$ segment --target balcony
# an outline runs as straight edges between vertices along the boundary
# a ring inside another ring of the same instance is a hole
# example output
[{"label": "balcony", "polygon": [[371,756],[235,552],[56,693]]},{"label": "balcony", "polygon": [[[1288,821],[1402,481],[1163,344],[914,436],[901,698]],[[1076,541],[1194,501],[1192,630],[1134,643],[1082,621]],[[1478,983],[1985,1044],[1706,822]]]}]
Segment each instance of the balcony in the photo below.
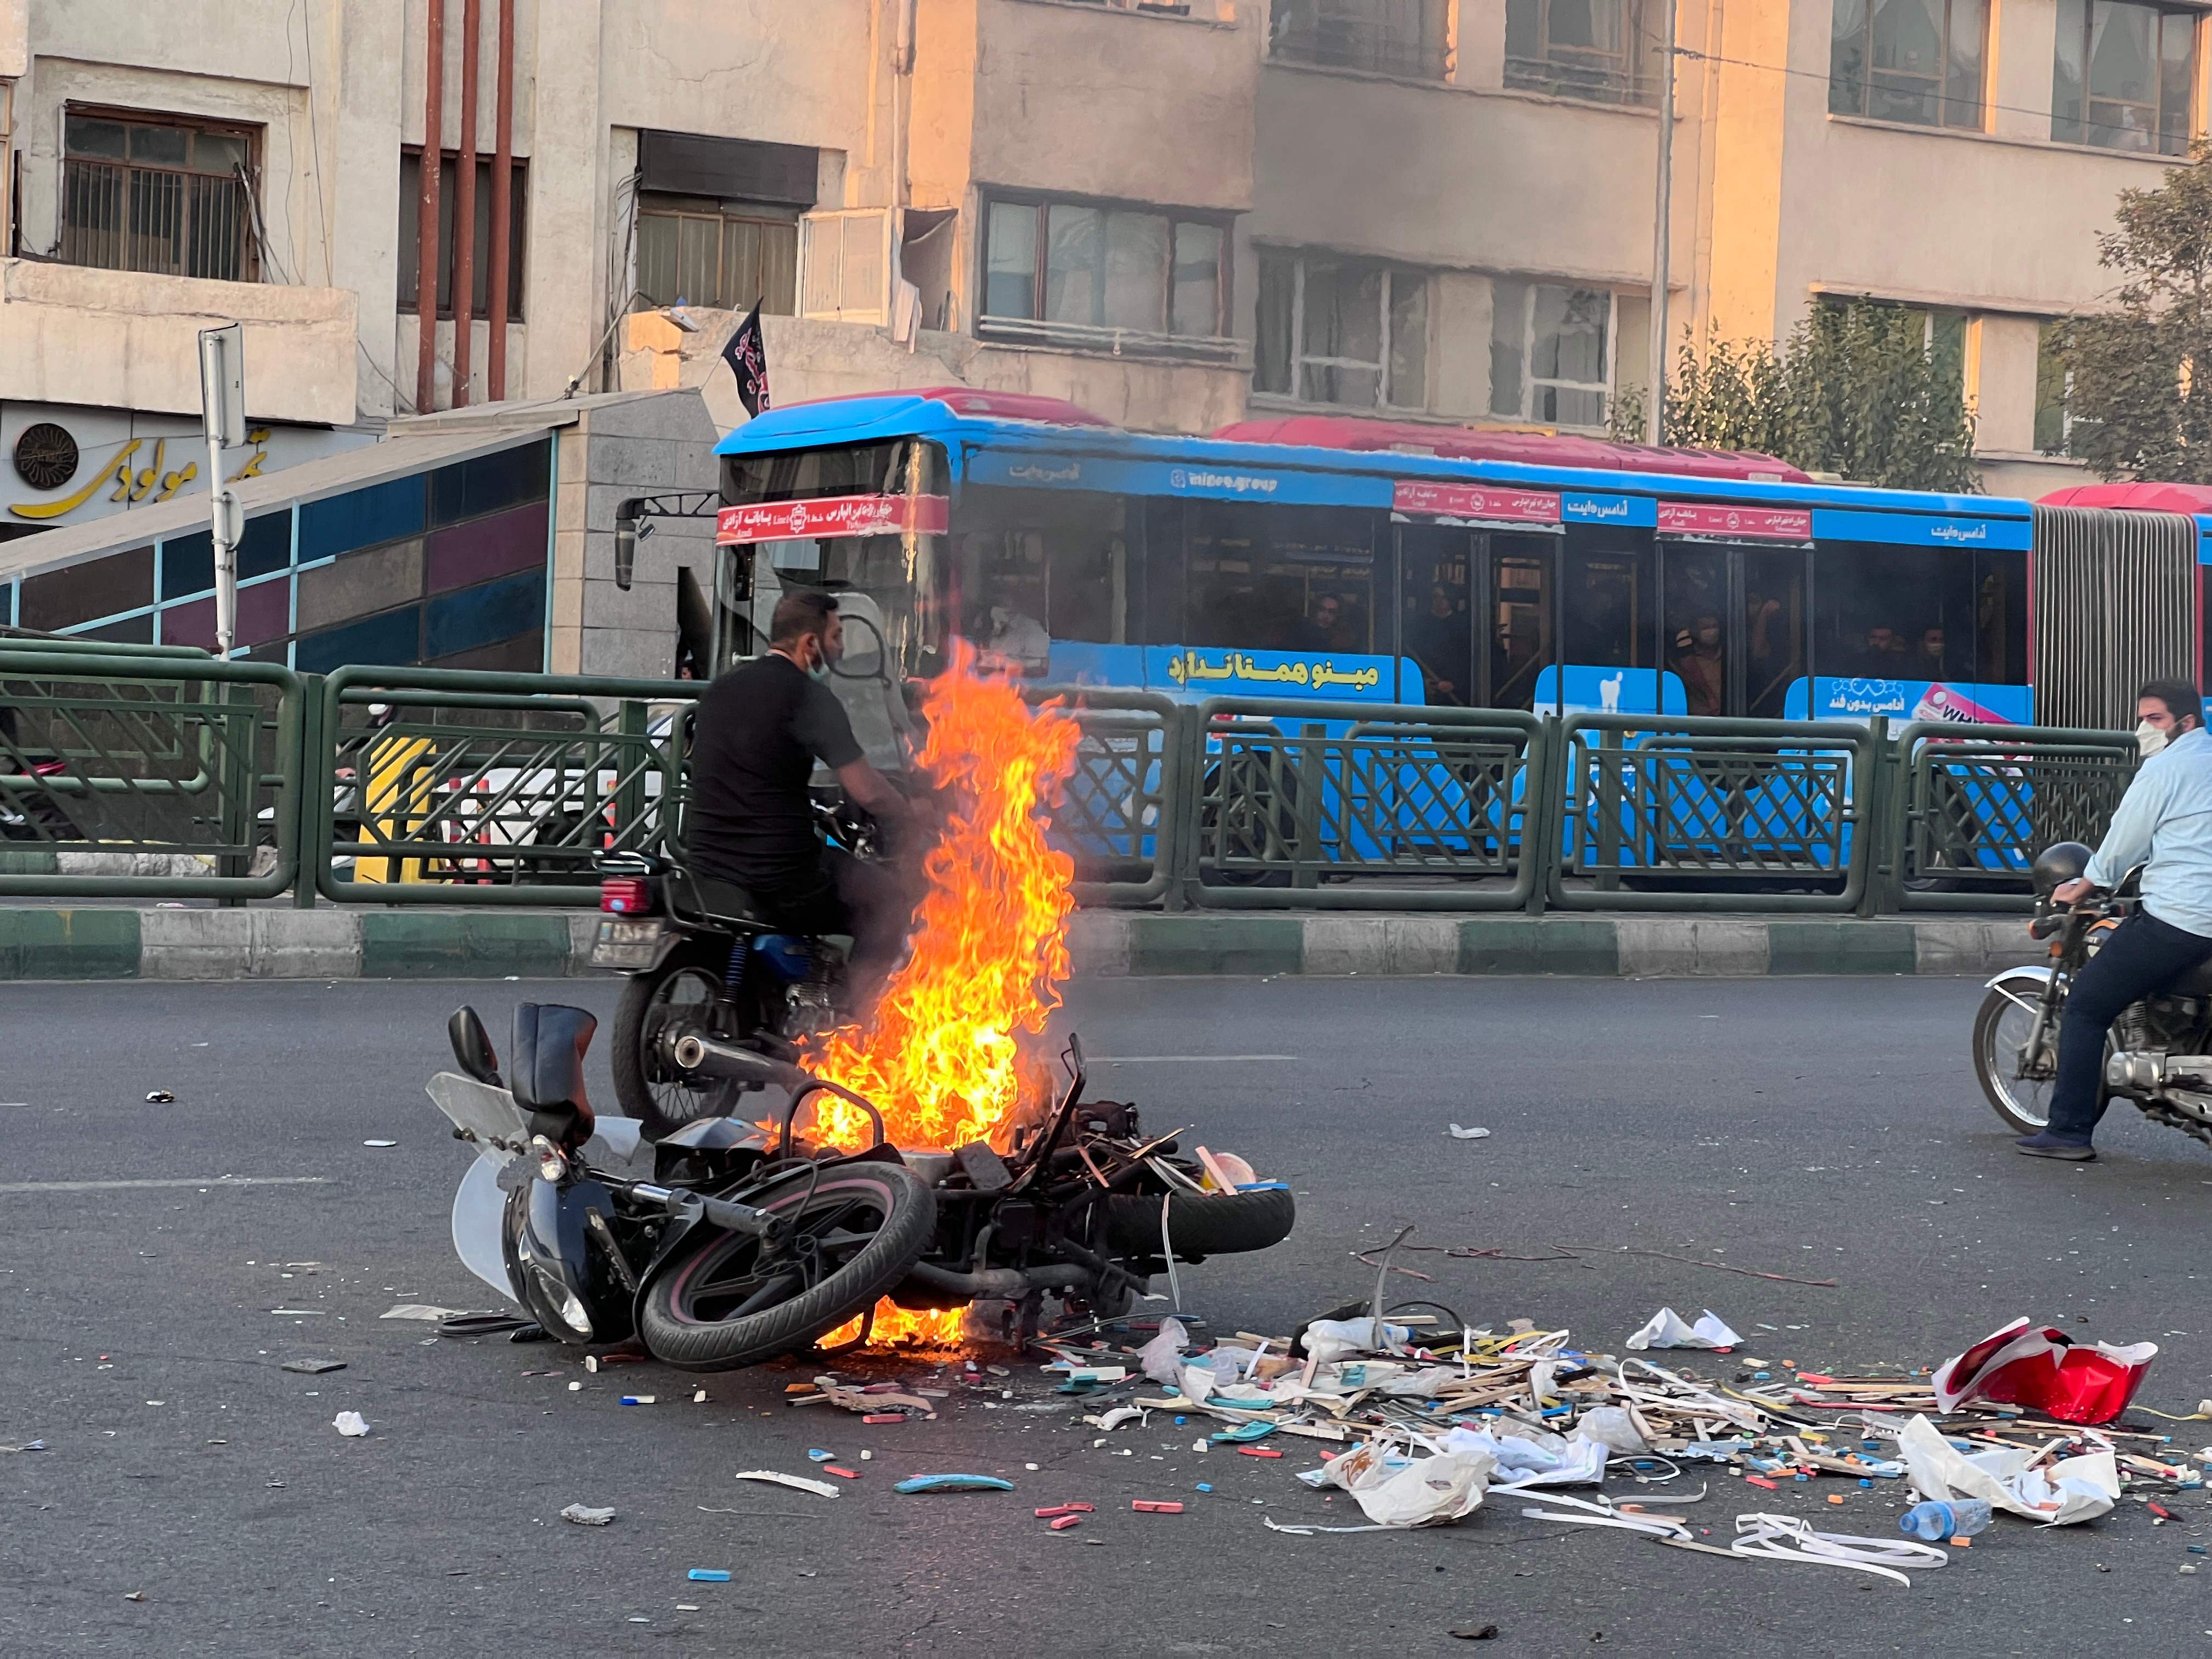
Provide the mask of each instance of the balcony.
[{"label": "balcony", "polygon": [[351,290],[270,284],[0,258],[0,399],[65,403],[196,415],[201,407],[197,337],[200,330],[234,320],[244,325],[247,407],[253,418],[343,426],[356,419],[356,296]]}]

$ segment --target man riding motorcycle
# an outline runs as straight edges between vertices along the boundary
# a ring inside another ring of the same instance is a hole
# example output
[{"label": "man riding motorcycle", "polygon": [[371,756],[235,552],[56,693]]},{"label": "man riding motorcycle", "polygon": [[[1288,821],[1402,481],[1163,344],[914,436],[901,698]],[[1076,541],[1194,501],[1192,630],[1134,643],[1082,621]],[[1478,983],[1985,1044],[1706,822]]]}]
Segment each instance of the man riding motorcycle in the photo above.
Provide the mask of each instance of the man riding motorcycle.
[{"label": "man riding motorcycle", "polygon": [[2212,955],[2212,735],[2204,729],[2201,698],[2185,681],[2157,679],[2143,686],[2137,703],[2146,758],[2083,876],[2057,887],[2051,896],[2059,904],[2073,904],[2096,889],[2114,889],[2136,864],[2144,863],[2139,909],[2118,927],[2080,973],[2068,993],[2059,1036],[2057,1071],[2046,1128],[2015,1142],[2024,1154],[2067,1161],[2093,1160],[2092,1135],[2106,1103],[2102,1085],[2106,1031],[2124,1008],[2167,987]]},{"label": "man riding motorcycle", "polygon": [[843,625],[833,595],[803,588],[783,595],[771,618],[769,653],[717,678],[698,703],[690,767],[694,783],[686,829],[689,862],[699,876],[735,883],[748,892],[757,912],[781,928],[800,935],[849,934],[854,940],[849,983],[862,996],[872,993],[898,960],[912,907],[893,872],[823,845],[816,832],[808,785],[817,759],[833,771],[851,803],[870,813],[894,840],[914,825],[915,813],[906,798],[866,759],[842,705],[826,682],[843,652]]}]

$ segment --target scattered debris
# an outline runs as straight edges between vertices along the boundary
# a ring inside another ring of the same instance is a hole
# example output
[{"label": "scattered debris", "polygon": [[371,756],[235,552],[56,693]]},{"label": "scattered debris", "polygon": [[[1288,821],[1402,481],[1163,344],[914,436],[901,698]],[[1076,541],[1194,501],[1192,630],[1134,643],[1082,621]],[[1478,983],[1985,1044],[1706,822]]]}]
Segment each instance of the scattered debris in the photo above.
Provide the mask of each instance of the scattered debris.
[{"label": "scattered debris", "polygon": [[1492,1132],[1486,1127],[1463,1127],[1456,1123],[1448,1125],[1449,1136],[1456,1139],[1469,1140],[1488,1138]]},{"label": "scattered debris", "polygon": [[738,1480],[769,1483],[823,1497],[835,1498],[840,1495],[838,1488],[826,1482],[769,1470],[740,1471],[733,1477]]},{"label": "scattered debris", "polygon": [[48,1450],[47,1443],[40,1438],[21,1443],[0,1443],[0,1454],[11,1454]]},{"label": "scattered debris", "polygon": [[657,1403],[657,1395],[626,1395],[619,1397],[619,1404],[627,1407],[637,1407],[648,1406]]},{"label": "scattered debris", "polygon": [[1185,1506],[1179,1501],[1154,1501],[1139,1499],[1132,1501],[1132,1511],[1141,1513],[1182,1514]]},{"label": "scattered debris", "polygon": [[593,1527],[603,1527],[610,1523],[617,1512],[612,1507],[597,1508],[573,1503],[560,1512],[561,1518],[575,1524]]},{"label": "scattered debris", "polygon": [[815,1396],[797,1403],[813,1403],[814,1399],[821,1399],[848,1411],[860,1413],[869,1422],[897,1421],[904,1413],[911,1412],[933,1419],[936,1414],[933,1402],[915,1394],[872,1386],[865,1388],[846,1383],[831,1376],[817,1376],[814,1380]]},{"label": "scattered debris", "polygon": [[2023,1406],[2069,1423],[2088,1425],[2111,1422],[2127,1408],[2159,1349],[2149,1341],[2125,1346],[2078,1343],[2056,1327],[2032,1328],[2030,1320],[2022,1316],[1937,1368],[1931,1383],[1940,1408],[1949,1413],[1972,1400]]},{"label": "scattered debris", "polygon": [[1662,1308],[1648,1323],[1627,1339],[1626,1345],[1630,1350],[1706,1348],[1726,1351],[1741,1345],[1743,1340],[1708,1309],[1693,1326],[1686,1323],[1670,1308]]},{"label": "scattered debris", "polygon": [[147,1599],[144,1591],[134,1591],[125,1594],[123,1599],[137,1602],[143,1602]]},{"label": "scattered debris", "polygon": [[307,1375],[321,1375],[345,1369],[345,1362],[324,1359],[302,1359],[284,1360],[279,1368],[283,1371]]},{"label": "scattered debris", "polygon": [[361,1414],[353,1411],[341,1411],[334,1419],[331,1425],[343,1437],[364,1437],[369,1431],[369,1425]]},{"label": "scattered debris", "polygon": [[457,1316],[465,1311],[423,1304],[399,1304],[379,1316],[380,1319],[416,1321],[427,1322],[437,1322]]},{"label": "scattered debris", "polygon": [[893,1489],[896,1492],[908,1495],[939,1492],[996,1491],[1014,1491],[1012,1483],[994,1476],[968,1474],[940,1474],[911,1477],[897,1483]]},{"label": "scattered debris", "polygon": [[396,1147],[398,1144],[396,1139],[369,1139],[363,1141],[362,1145],[368,1148],[386,1149]]},{"label": "scattered debris", "polygon": [[728,1570],[694,1568],[688,1571],[687,1578],[691,1582],[725,1583],[731,1581],[732,1574]]},{"label": "scattered debris", "polygon": [[145,1097],[146,1103],[174,1103],[177,1097],[173,1091],[164,1089],[157,1089],[148,1093]]},{"label": "scattered debris", "polygon": [[1486,1641],[1498,1638],[1500,1633],[1500,1626],[1493,1623],[1474,1628],[1453,1628],[1448,1631],[1448,1635],[1459,1639],[1474,1641]]}]

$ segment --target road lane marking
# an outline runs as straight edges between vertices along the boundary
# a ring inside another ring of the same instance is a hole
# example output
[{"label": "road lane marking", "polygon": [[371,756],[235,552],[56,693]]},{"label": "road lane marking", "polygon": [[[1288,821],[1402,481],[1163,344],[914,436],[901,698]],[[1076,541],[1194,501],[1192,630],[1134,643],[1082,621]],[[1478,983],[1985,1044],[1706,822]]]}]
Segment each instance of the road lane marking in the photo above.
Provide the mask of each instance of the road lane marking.
[{"label": "road lane marking", "polygon": [[221,1187],[329,1185],[332,1178],[304,1176],[287,1177],[242,1177],[226,1176],[209,1178],[28,1182],[0,1183],[0,1194],[25,1194],[44,1192],[83,1192],[150,1188],[204,1188]]},{"label": "road lane marking", "polygon": [[1171,1063],[1239,1063],[1272,1061],[1297,1061],[1299,1056],[1283,1054],[1165,1054],[1118,1056],[1085,1056],[1086,1063],[1108,1064]]}]

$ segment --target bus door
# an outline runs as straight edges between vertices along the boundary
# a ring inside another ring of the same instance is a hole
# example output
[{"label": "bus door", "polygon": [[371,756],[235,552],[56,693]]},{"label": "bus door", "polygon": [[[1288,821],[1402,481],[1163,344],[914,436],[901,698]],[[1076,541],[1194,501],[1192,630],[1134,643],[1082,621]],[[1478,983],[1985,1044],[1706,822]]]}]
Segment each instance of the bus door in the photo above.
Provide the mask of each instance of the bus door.
[{"label": "bus door", "polygon": [[1691,715],[1784,719],[1790,689],[1808,673],[1811,556],[1809,546],[1667,536],[1662,531],[1660,541],[1662,665],[1680,685],[1682,710]]},{"label": "bus door", "polygon": [[[1420,700],[1432,704],[1528,709],[1534,707],[1540,678],[1555,664],[1559,534],[1554,530],[1410,521],[1396,525],[1401,587],[1401,653],[1420,669]],[[1400,696],[1413,700],[1409,684]]]}]

